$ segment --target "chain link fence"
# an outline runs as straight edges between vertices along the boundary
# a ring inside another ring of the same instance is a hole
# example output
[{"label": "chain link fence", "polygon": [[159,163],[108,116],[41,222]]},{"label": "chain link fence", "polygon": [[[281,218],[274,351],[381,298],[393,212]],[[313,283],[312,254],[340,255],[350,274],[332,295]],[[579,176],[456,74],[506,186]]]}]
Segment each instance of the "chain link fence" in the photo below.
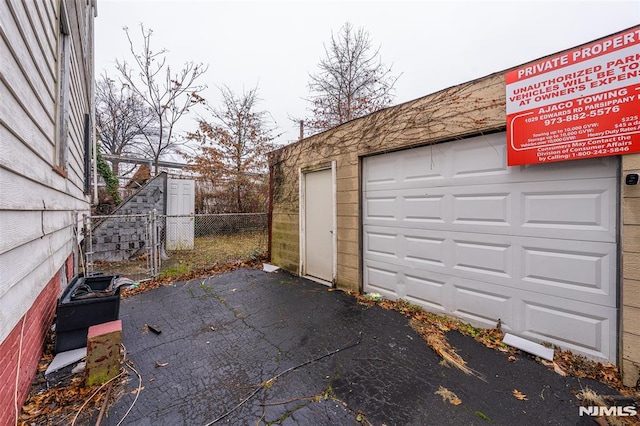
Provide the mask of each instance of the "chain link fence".
[{"label": "chain link fence", "polygon": [[84,235],[85,273],[91,274],[97,272],[126,276],[138,281],[163,277],[180,276],[195,271],[208,269],[235,260],[260,257],[266,253],[268,242],[268,217],[266,213],[210,214],[184,215],[160,215],[150,212],[149,214],[100,216],[85,217]]},{"label": "chain link fence", "polygon": [[176,216],[161,216],[159,228],[163,230],[160,236],[160,245],[165,251],[161,253],[162,263],[162,270],[160,274],[164,276],[179,275],[193,271],[206,269],[235,260],[259,257],[266,253],[268,242],[268,217],[266,213],[238,213],[236,214],[203,214]]}]

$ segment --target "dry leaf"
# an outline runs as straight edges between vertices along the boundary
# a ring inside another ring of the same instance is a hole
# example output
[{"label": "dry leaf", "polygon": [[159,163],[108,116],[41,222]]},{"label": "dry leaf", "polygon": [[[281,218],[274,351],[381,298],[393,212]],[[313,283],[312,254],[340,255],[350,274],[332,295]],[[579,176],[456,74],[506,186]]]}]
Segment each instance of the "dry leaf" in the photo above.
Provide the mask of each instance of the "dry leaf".
[{"label": "dry leaf", "polygon": [[516,389],[514,389],[513,392],[513,396],[518,399],[524,401],[528,400],[527,396]]},{"label": "dry leaf", "polygon": [[510,362],[514,362],[516,359],[516,357],[512,355],[508,357],[508,361]]},{"label": "dry leaf", "polygon": [[156,368],[157,367],[164,367],[168,366],[168,363],[161,363],[157,361],[155,363]]},{"label": "dry leaf", "polygon": [[554,371],[558,374],[564,377],[565,376],[568,374],[563,370],[562,369],[559,365],[554,362],[553,364],[554,368]]},{"label": "dry leaf", "polygon": [[144,388],[144,386],[140,386],[142,387],[139,387],[131,391],[130,393],[134,395],[137,393],[141,392]]},{"label": "dry leaf", "polygon": [[456,396],[456,394],[450,391],[442,386],[440,386],[438,391],[435,392],[435,394],[440,395],[443,399],[443,401],[447,401],[453,405],[459,405],[463,402]]}]

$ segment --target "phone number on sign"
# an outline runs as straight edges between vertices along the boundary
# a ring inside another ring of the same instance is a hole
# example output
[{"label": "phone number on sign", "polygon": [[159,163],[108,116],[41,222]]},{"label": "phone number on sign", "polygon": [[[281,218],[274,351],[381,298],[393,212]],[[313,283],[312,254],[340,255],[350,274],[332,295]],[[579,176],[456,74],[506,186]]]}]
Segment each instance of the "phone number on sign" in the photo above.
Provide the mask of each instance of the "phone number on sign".
[{"label": "phone number on sign", "polygon": [[595,149],[591,149],[581,150],[581,148],[571,148],[570,151],[573,156],[582,157],[600,156],[608,154],[619,154],[630,151],[630,146],[619,146],[617,147],[605,148]]},{"label": "phone number on sign", "polygon": [[543,122],[545,126],[564,123],[572,122],[581,120],[591,118],[602,116],[612,113],[616,113],[620,112],[620,106],[614,106],[612,107],[608,107],[592,110],[588,112],[583,112],[571,114],[564,116],[547,119]]}]

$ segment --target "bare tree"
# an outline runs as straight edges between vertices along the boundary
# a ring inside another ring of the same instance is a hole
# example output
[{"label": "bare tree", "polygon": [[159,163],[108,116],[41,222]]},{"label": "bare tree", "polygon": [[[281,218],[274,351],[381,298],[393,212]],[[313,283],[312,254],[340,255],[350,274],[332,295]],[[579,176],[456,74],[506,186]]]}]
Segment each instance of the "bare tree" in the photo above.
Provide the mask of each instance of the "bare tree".
[{"label": "bare tree", "polygon": [[209,121],[201,118],[198,123],[199,127],[197,131],[189,134],[188,138],[201,144],[201,154],[189,158],[193,170],[206,179],[216,188],[216,196],[222,204],[222,209],[238,212],[250,212],[263,211],[266,203],[266,191],[267,152],[273,149],[273,129],[268,120],[269,112],[257,110],[258,98],[257,87],[238,96],[227,87],[220,88],[222,99],[221,105],[217,108],[207,107],[210,117]]},{"label": "bare tree", "polygon": [[141,23],[142,45],[140,51],[137,50],[127,28],[124,28],[134,60],[134,67],[129,66],[127,62],[116,61],[116,68],[121,74],[125,82],[146,104],[154,116],[157,132],[144,132],[144,137],[148,154],[153,158],[155,173],[158,173],[158,162],[162,154],[170,151],[175,148],[176,144],[174,132],[176,123],[196,104],[204,103],[204,99],[199,94],[207,87],[196,83],[197,79],[209,68],[201,63],[186,62],[178,72],[172,73],[171,67],[167,64],[166,49],[155,52],[151,47],[152,29],[146,30]]},{"label": "bare tree", "polygon": [[380,59],[379,48],[374,50],[368,32],[361,28],[355,29],[348,21],[341,28],[337,35],[332,34],[329,45],[324,44],[325,56],[318,65],[320,71],[310,75],[309,88],[310,96],[307,100],[311,103],[310,116],[306,121],[307,128],[316,131],[323,131],[351,120],[371,113],[390,105],[393,99],[395,84],[399,76],[394,76],[390,67],[385,66]]},{"label": "bare tree", "polygon": [[144,136],[148,133],[153,131],[154,116],[139,95],[126,86],[121,85],[111,79],[104,73],[96,83],[96,127],[100,144],[100,150],[105,154],[109,154],[117,158],[108,160],[111,164],[111,169],[114,175],[118,177],[120,164],[119,157],[126,154],[135,155],[144,150],[143,146]]}]

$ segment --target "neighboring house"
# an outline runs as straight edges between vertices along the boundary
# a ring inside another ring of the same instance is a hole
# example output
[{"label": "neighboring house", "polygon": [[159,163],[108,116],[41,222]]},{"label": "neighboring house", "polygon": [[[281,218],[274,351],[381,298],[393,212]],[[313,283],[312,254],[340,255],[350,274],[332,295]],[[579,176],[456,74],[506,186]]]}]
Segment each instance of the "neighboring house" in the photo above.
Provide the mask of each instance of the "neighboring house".
[{"label": "neighboring house", "polygon": [[13,424],[27,394],[42,352],[44,337],[51,326],[58,297],[70,278],[76,273],[79,259],[76,226],[83,213],[88,213],[90,207],[89,186],[90,155],[93,136],[93,38],[96,9],[95,0],[46,0],[36,1],[2,0],[0,4],[0,274],[0,418],[0,424]]},{"label": "neighboring house", "polygon": [[621,366],[625,384],[636,387],[640,364],[640,224],[640,186],[625,185],[625,175],[640,172],[640,154],[635,154],[514,167],[507,167],[505,73],[501,72],[360,118],[275,151],[270,157],[271,177],[271,262],[289,271],[353,292],[377,292],[390,299],[402,298],[429,311],[450,314],[482,327],[494,327],[500,319],[504,330],[539,342],[545,341],[595,359],[611,361]]}]

